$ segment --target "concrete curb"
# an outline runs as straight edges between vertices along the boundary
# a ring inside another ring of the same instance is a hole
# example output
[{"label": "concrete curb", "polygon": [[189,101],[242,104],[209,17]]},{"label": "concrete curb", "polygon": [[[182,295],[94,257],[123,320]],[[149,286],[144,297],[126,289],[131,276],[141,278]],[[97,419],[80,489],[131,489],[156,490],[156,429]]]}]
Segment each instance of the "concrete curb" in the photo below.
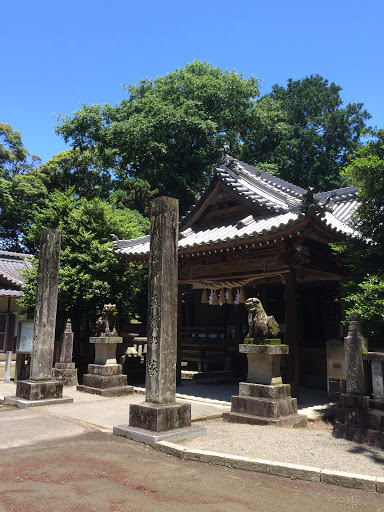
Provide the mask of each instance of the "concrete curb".
[{"label": "concrete curb", "polygon": [[166,454],[177,457],[184,460],[196,461],[211,464],[223,466],[230,468],[239,469],[289,478],[293,480],[297,479],[334,485],[342,487],[358,489],[374,492],[384,493],[384,478],[336,471],[301,465],[270,461],[248,457],[236,456],[215,452],[185,448],[175,443],[164,441],[158,441],[152,446],[156,449]]}]

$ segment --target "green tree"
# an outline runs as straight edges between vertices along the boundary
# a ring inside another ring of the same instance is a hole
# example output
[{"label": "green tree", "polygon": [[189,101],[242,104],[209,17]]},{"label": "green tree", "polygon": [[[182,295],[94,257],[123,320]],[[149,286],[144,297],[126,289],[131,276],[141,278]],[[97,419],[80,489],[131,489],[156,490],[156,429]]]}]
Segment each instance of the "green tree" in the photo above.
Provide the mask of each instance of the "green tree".
[{"label": "green tree", "polygon": [[76,149],[70,149],[54,155],[47,163],[41,166],[41,170],[47,177],[48,185],[47,183],[48,192],[59,191],[64,191],[69,188],[73,187],[75,193],[80,197],[91,199],[96,197],[100,198],[107,199],[112,188],[112,181],[110,173],[98,167],[97,163],[90,153],[86,152],[82,153]]},{"label": "green tree", "polygon": [[0,248],[5,250],[18,251],[25,250],[26,246],[25,233],[33,219],[33,213],[37,203],[47,195],[47,178],[40,168],[41,161],[39,157],[29,154],[24,147],[20,133],[12,130],[10,125],[0,123]]},{"label": "green tree", "polygon": [[[28,234],[30,245],[37,252],[42,229],[60,230],[62,234],[62,245],[60,263],[58,306],[58,325],[62,325],[67,317],[71,318],[75,328],[88,325],[100,315],[104,303],[111,302],[116,303],[121,317],[126,318],[139,314],[140,303],[137,298],[143,288],[144,272],[140,270],[132,271],[133,267],[117,258],[110,251],[112,244],[110,234],[114,233],[120,238],[135,238],[147,233],[150,223],[137,212],[128,210],[114,208],[104,200],[79,198],[73,192],[73,188],[66,191],[53,193],[35,213],[34,222]],[[34,308],[36,272],[36,267],[29,273],[27,289],[21,303],[31,314]]]},{"label": "green tree", "polygon": [[[246,79],[234,71],[224,71],[209,64],[195,61],[182,68],[153,80],[141,80],[138,85],[125,86],[128,97],[114,107],[107,104],[84,106],[71,117],[63,117],[55,131],[75,148],[92,153],[101,163],[102,168],[114,170],[121,184],[126,184],[126,180],[134,177],[148,182],[150,190],[158,189],[158,193],[178,197],[182,211],[189,207],[195,196],[206,184],[212,164],[217,158],[217,150],[229,143],[232,155],[239,155],[245,141],[251,146],[251,133],[270,147],[275,147],[279,140],[278,131],[285,115],[279,115],[278,103],[265,100],[259,103],[255,100],[259,94],[258,79],[251,77]],[[271,130],[274,134],[268,142],[267,130]],[[263,136],[256,134],[264,126]]]},{"label": "green tree", "polygon": [[[272,154],[267,152],[270,162],[277,165],[280,177],[305,188],[310,186],[319,191],[330,190],[344,185],[341,173],[353,153],[360,145],[361,135],[365,127],[365,123],[371,116],[363,107],[363,103],[351,103],[344,106],[340,95],[341,87],[317,75],[312,75],[302,80],[295,81],[289,78],[286,88],[275,84],[269,97],[278,102],[280,107],[287,113],[287,121],[290,127],[285,140],[278,145]],[[265,157],[261,155],[256,157],[264,161]]]},{"label": "green tree", "polygon": [[110,197],[112,203],[121,208],[135,209],[144,215],[149,216],[150,201],[158,195],[158,189],[152,190],[148,181],[134,177],[132,178],[127,178],[118,180]]},{"label": "green tree", "polygon": [[352,220],[353,226],[360,234],[359,238],[348,240],[336,247],[337,252],[342,252],[351,270],[351,279],[344,287],[344,298],[348,306],[347,313],[357,312],[361,315],[367,332],[371,334],[384,329],[384,268],[383,264],[384,240],[384,129],[373,131],[371,140],[358,150],[354,157],[344,171],[345,177],[358,187],[359,205]]}]

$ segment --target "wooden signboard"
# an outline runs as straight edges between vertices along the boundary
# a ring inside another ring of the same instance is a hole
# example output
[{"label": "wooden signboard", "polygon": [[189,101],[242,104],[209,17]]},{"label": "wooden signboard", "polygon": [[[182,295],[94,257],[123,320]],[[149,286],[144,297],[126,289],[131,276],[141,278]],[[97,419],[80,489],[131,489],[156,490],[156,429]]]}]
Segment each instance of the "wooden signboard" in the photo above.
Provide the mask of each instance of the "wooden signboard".
[{"label": "wooden signboard", "polygon": [[34,328],[34,321],[21,321],[18,326],[18,333],[16,351],[18,353],[31,353],[32,351],[33,334]]}]

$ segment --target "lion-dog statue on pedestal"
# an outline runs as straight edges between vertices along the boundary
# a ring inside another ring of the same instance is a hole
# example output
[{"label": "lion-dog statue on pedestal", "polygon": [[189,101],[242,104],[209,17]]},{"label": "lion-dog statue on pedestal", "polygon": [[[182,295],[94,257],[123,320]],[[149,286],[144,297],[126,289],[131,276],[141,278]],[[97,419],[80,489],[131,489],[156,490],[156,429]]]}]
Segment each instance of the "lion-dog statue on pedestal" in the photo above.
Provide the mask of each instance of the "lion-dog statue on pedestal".
[{"label": "lion-dog statue on pedestal", "polygon": [[273,316],[268,316],[265,311],[261,302],[258,298],[250,298],[245,301],[245,306],[248,311],[248,320],[249,330],[246,338],[254,340],[254,343],[261,344],[265,343],[269,339],[276,339],[280,331],[278,323]]}]

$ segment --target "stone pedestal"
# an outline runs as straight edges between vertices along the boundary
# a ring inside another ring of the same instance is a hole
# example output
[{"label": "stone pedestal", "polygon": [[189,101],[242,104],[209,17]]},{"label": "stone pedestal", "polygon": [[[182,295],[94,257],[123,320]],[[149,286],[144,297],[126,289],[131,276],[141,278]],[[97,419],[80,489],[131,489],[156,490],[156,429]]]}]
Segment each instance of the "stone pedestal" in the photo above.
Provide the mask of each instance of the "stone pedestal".
[{"label": "stone pedestal", "polygon": [[[333,432],[334,437],[343,438],[357,442],[366,443],[377,447],[384,448],[384,397],[383,374],[382,366],[384,362],[384,353],[367,352],[362,359],[371,363],[373,399],[361,393],[346,393],[340,396],[338,407],[335,414],[335,424]],[[364,382],[362,376],[357,380],[361,382],[359,389],[363,389]],[[356,382],[355,378],[352,382]]]},{"label": "stone pedestal", "polygon": [[284,345],[251,345],[241,344],[239,347],[239,353],[247,353],[248,367],[247,382],[269,385],[277,385],[282,384],[281,371],[280,372],[281,355],[285,355],[289,353],[289,347]]},{"label": "stone pedestal", "polygon": [[37,381],[33,380],[21,380],[17,382],[16,392],[16,396],[12,397],[5,397],[4,402],[8,405],[13,405],[22,408],[45,405],[73,402],[73,398],[63,397],[63,382],[54,380]]},{"label": "stone pedestal", "polygon": [[100,364],[88,364],[88,373],[83,376],[83,384],[77,386],[77,390],[80,391],[103,396],[118,396],[133,393],[133,386],[127,386],[127,376],[122,373],[122,366],[118,364],[98,365]]},{"label": "stone pedestal", "polygon": [[95,345],[95,359],[93,364],[88,364],[88,373],[83,376],[83,384],[77,386],[77,390],[79,391],[106,396],[118,396],[133,393],[133,386],[127,386],[127,376],[122,373],[122,365],[116,363],[116,347],[118,343],[122,343],[123,338],[115,336],[101,336],[99,337],[92,337],[88,340]]},{"label": "stone pedestal", "polygon": [[138,427],[155,432],[162,432],[174,429],[188,427],[191,425],[191,408],[190,404],[180,404],[158,405],[145,402],[141,404],[130,404],[130,421],[129,425],[133,427]]},{"label": "stone pedestal", "polygon": [[94,363],[98,365],[104,365],[117,364],[116,355],[116,350],[117,344],[123,343],[123,338],[115,336],[106,337],[90,337],[88,341],[92,344],[95,344],[95,356]]},{"label": "stone pedestal", "polygon": [[[346,367],[346,393],[340,396],[338,406],[335,413],[335,420],[333,435],[338,438],[342,438],[362,443],[366,443],[377,447],[384,448],[384,410],[383,387],[382,364],[384,360],[384,354],[369,352],[362,356],[366,349],[366,341],[362,334],[358,316],[354,314],[350,316],[348,336],[344,338]],[[366,378],[364,361],[372,363],[372,375],[373,399],[367,396],[366,385]]]},{"label": "stone pedestal", "polygon": [[248,362],[248,371],[247,382],[239,383],[239,396],[232,396],[231,412],[223,414],[223,421],[261,425],[271,425],[283,427],[307,427],[307,416],[297,414],[297,399],[291,397],[291,389],[289,384],[282,384],[280,372],[280,359],[282,354],[288,354],[288,347],[280,345],[239,345],[239,352],[247,354]]},{"label": "stone pedestal", "polygon": [[340,396],[338,406],[335,412],[335,422],[333,431],[333,435],[338,438],[342,438],[356,442],[369,444],[384,449],[384,400],[370,399],[368,396],[346,393]]},{"label": "stone pedestal", "polygon": [[64,386],[74,386],[78,385],[77,370],[75,367],[75,363],[63,363],[57,362],[59,363],[55,363],[55,367],[53,369],[53,377],[57,380],[62,381]]}]

